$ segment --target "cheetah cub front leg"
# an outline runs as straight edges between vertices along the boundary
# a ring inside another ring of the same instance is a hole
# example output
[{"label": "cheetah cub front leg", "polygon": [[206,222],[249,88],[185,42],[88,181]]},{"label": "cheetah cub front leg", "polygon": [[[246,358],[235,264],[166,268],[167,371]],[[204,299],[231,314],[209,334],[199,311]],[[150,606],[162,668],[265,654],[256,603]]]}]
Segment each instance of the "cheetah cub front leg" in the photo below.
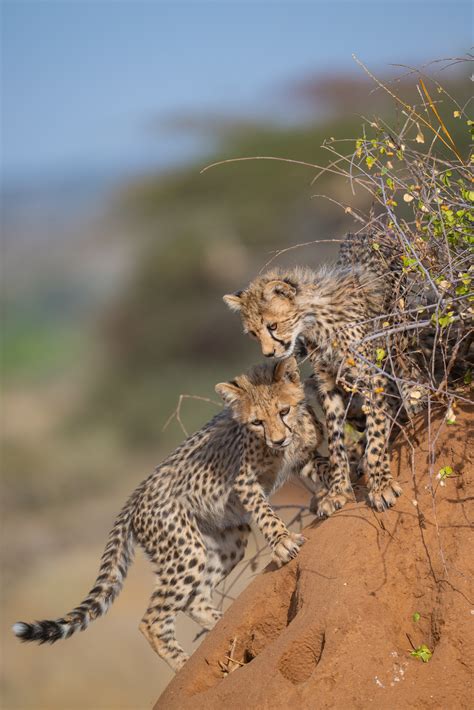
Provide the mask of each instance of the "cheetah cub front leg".
[{"label": "cheetah cub front leg", "polygon": [[244,509],[250,513],[272,551],[272,559],[279,567],[295,558],[306,539],[303,535],[290,532],[284,523],[275,513],[269,505],[262,487],[252,471],[247,469],[235,482],[234,488]]},{"label": "cheetah cub front leg", "polygon": [[301,534],[287,531],[287,533],[281,539],[272,549],[272,559],[279,567],[287,563],[296,557],[299,551],[299,549],[307,539]]}]

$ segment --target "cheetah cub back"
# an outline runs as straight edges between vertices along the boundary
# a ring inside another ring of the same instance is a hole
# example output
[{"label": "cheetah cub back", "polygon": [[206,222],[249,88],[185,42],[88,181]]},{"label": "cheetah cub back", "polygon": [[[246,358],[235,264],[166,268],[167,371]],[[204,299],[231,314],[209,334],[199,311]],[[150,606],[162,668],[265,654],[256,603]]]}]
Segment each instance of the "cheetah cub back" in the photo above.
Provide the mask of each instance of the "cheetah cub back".
[{"label": "cheetah cub back", "polygon": [[155,586],[140,628],[154,650],[175,670],[180,669],[188,657],[175,638],[175,619],[178,611],[184,611],[205,629],[211,629],[222,614],[213,604],[212,591],[243,557],[249,532],[249,522],[253,521],[263,534],[277,564],[284,564],[296,556],[304,538],[289,531],[268,504],[268,497],[291,473],[313,479],[318,461],[317,449],[322,439],[321,427],[305,397],[295,359],[288,359],[273,365],[265,364],[254,368],[232,381],[216,385],[216,390],[224,400],[226,407],[196,433],[190,436],[138,486],[120,513],[109,536],[96,581],[84,601],[69,613],[55,620],[14,624],[14,633],[23,641],[54,642],[86,628],[90,622],[105,613],[120,591],[133,555],[133,546],[139,543],[154,565]]}]

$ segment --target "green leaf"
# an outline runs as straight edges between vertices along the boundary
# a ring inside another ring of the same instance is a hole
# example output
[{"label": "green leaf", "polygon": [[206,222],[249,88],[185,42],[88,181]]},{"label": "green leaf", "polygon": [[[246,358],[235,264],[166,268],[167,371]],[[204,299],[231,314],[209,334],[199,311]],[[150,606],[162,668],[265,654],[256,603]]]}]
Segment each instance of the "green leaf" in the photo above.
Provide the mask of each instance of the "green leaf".
[{"label": "green leaf", "polygon": [[419,612],[415,612],[412,617],[412,618],[415,623],[419,621],[421,617],[420,613]]},{"label": "green leaf", "polygon": [[431,650],[424,644],[422,645],[412,651],[410,655],[420,659],[425,663],[429,661],[433,655]]},{"label": "green leaf", "polygon": [[450,466],[448,465],[441,468],[438,473],[438,476],[440,480],[444,480],[454,474],[454,469]]},{"label": "green leaf", "polygon": [[454,313],[455,312],[451,311],[446,314],[446,315],[439,317],[438,321],[440,325],[442,328],[447,326],[448,325],[453,322],[453,317]]},{"label": "green leaf", "polygon": [[414,258],[403,255],[402,257],[403,267],[403,271],[406,272],[413,270],[420,270],[420,269],[417,258]]},{"label": "green leaf", "polygon": [[442,315],[436,316],[436,314],[431,315],[431,320],[434,325],[439,324],[441,328],[446,327],[454,321],[454,311],[450,311]]}]

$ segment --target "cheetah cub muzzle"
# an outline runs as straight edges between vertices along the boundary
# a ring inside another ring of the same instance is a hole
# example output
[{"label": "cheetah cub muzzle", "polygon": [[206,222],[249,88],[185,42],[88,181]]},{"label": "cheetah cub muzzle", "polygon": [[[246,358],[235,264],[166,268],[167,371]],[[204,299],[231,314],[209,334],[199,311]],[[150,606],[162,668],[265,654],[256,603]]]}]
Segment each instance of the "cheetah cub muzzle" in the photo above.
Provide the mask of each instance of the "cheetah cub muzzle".
[{"label": "cheetah cub muzzle", "polygon": [[14,633],[23,641],[54,642],[86,628],[90,622],[105,613],[120,591],[132,560],[134,544],[139,543],[155,566],[155,586],[147,609],[139,627],[155,651],[177,672],[188,658],[175,638],[175,617],[182,610],[206,630],[210,630],[222,615],[212,602],[212,591],[243,557],[249,532],[249,522],[254,522],[263,534],[277,564],[284,564],[296,556],[304,540],[302,535],[291,533],[268,504],[268,498],[291,473],[314,480],[321,457],[316,453],[322,439],[322,429],[305,397],[295,359],[288,359],[273,365],[260,365],[230,382],[215,385],[226,407],[201,429],[186,439],[134,492],[120,513],[109,536],[96,581],[85,600],[69,613],[55,620],[14,624]]}]

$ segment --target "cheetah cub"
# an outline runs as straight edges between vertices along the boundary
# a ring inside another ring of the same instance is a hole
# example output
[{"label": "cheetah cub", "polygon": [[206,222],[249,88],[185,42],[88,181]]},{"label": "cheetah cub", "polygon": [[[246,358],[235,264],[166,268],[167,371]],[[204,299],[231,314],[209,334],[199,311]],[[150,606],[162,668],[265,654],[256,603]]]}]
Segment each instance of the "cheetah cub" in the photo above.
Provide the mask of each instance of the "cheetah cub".
[{"label": "cheetah cub", "polygon": [[307,401],[295,360],[289,359],[274,365],[259,365],[230,382],[218,384],[215,389],[225,402],[225,408],[196,433],[188,437],[134,492],[120,513],[109,536],[96,581],[85,600],[69,613],[55,620],[14,624],[14,633],[23,641],[54,642],[86,628],[91,621],[104,614],[119,593],[132,560],[134,544],[139,543],[150,558],[156,574],[155,588],[139,628],[157,653],[177,672],[189,658],[175,639],[175,617],[182,610],[207,630],[212,628],[221,615],[212,602],[213,589],[243,557],[249,532],[249,521],[255,522],[272,551],[272,557],[280,566],[295,557],[304,541],[303,536],[289,531],[267,502],[268,496],[282,484],[290,473],[312,479],[319,460],[317,449],[323,439],[321,426]]},{"label": "cheetah cub", "polygon": [[391,476],[388,447],[388,435],[390,428],[387,395],[387,379],[382,371],[373,371],[369,364],[375,362],[375,343],[364,340],[382,326],[376,323],[389,306],[396,270],[392,263],[396,259],[389,249],[387,259],[372,249],[369,235],[348,235],[342,246],[337,264],[332,267],[321,267],[315,270],[299,266],[290,270],[274,269],[256,278],[243,290],[224,296],[224,300],[231,310],[240,312],[244,332],[259,341],[264,356],[283,359],[293,355],[301,342],[307,348],[317,382],[321,404],[325,417],[328,436],[330,475],[326,482],[327,493],[320,498],[318,512],[322,516],[330,515],[353,496],[350,478],[350,463],[347,448],[344,443],[344,425],[346,409],[340,385],[341,378],[352,381],[362,393],[366,415],[366,446],[360,468],[367,475],[370,503],[379,512],[391,507],[401,493],[401,487]]}]

